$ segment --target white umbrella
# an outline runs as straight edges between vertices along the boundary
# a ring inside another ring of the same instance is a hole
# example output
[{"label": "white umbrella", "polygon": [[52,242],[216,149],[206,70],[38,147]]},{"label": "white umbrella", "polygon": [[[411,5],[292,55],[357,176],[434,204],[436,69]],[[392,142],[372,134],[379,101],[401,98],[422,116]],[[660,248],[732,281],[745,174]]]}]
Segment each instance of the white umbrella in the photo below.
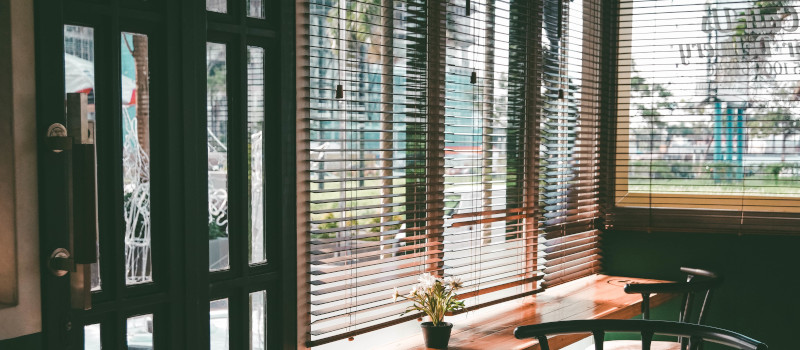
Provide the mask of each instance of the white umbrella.
[{"label": "white umbrella", "polygon": [[[65,54],[64,62],[65,82],[65,91],[68,93],[76,92],[81,93],[90,93],[94,88],[94,63],[76,56],[69,54]],[[136,103],[136,84],[134,80],[125,76],[121,76],[121,84],[122,104],[129,105]]]},{"label": "white umbrella", "polygon": [[122,103],[125,105],[132,105],[136,103],[136,84],[134,80],[129,78],[125,76],[121,76],[121,87]]},{"label": "white umbrella", "polygon": [[67,93],[72,93],[76,92],[87,93],[94,89],[94,65],[92,61],[85,60],[73,55],[65,54],[64,60],[65,70],[65,89]]}]

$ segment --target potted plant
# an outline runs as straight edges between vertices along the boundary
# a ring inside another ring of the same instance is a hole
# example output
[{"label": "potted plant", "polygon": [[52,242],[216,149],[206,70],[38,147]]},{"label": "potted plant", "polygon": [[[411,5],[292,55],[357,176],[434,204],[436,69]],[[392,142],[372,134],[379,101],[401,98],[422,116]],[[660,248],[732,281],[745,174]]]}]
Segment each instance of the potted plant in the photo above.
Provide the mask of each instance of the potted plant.
[{"label": "potted plant", "polygon": [[419,311],[425,313],[431,321],[421,323],[422,332],[426,347],[437,349],[447,349],[453,323],[443,322],[444,315],[448,312],[464,309],[464,302],[456,298],[456,292],[461,286],[460,280],[456,278],[447,278],[443,280],[426,273],[420,276],[418,284],[414,286],[407,296],[399,294],[395,287],[392,298],[395,302],[399,297],[413,302],[403,314],[413,311]]}]

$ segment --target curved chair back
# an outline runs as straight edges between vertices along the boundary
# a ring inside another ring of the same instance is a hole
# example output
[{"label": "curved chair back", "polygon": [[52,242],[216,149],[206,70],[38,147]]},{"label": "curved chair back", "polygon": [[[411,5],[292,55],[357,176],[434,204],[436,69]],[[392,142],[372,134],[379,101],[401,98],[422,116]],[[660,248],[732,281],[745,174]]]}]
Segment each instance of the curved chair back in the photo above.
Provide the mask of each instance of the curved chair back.
[{"label": "curved chair back", "polygon": [[[657,283],[641,284],[627,284],[624,289],[627,294],[641,294],[643,299],[642,306],[643,319],[649,319],[650,315],[650,306],[649,299],[651,294],[658,293],[683,293],[683,299],[682,308],[679,315],[679,321],[682,322],[702,324],[704,322],[707,310],[707,306],[713,290],[722,283],[722,278],[715,273],[707,270],[692,268],[682,267],[681,271],[687,274],[686,282]],[[694,300],[698,296],[703,298],[703,300],[695,320],[692,322],[693,316],[692,307]]]},{"label": "curved chair back", "polygon": [[689,350],[699,350],[703,341],[718,343],[735,349],[746,350],[768,350],[767,345],[751,338],[728,330],[702,325],[669,321],[643,320],[578,320],[553,322],[517,327],[514,331],[514,336],[518,339],[537,338],[542,350],[550,350],[547,335],[585,333],[592,333],[595,343],[595,350],[602,350],[606,332],[631,332],[640,333],[642,337],[642,350],[649,350],[654,334],[676,336],[690,339]]}]

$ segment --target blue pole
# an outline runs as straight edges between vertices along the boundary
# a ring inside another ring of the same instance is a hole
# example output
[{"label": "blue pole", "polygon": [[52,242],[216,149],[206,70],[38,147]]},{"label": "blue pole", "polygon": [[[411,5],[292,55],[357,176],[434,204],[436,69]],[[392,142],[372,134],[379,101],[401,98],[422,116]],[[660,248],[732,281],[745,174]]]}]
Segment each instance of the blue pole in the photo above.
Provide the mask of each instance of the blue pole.
[{"label": "blue pole", "polygon": [[726,149],[725,160],[732,163],[734,155],[734,128],[733,121],[734,117],[732,108],[727,108],[726,119],[726,128],[725,132],[726,138]]},{"label": "blue pole", "polygon": [[722,136],[722,124],[721,119],[722,109],[721,102],[715,102],[714,129],[713,127],[714,135],[714,147],[713,158],[715,162],[722,161],[722,144],[721,140]]},{"label": "blue pole", "polygon": [[737,138],[738,168],[737,179],[743,180],[744,176],[743,155],[745,151],[744,136],[744,108],[737,108],[737,123],[736,134]]},{"label": "blue pole", "polygon": [[[722,104],[719,100],[715,103],[714,124],[713,129],[714,141],[713,160],[715,164],[715,168],[723,159],[722,148]],[[715,182],[719,181],[719,172],[723,169],[712,169],[711,177]]]}]

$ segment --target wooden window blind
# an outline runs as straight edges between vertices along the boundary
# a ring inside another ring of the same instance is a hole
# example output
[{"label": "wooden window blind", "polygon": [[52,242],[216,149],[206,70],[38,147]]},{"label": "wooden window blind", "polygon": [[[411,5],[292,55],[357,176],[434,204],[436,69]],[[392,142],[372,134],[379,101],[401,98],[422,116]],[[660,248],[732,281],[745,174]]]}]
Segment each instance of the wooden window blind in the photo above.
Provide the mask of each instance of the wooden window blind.
[{"label": "wooden window blind", "polygon": [[447,13],[444,72],[444,121],[443,166],[440,171],[443,191],[443,275],[460,277],[466,287],[460,291],[462,297],[474,297],[467,302],[472,305],[535,290],[537,280],[541,279],[536,260],[536,234],[533,213],[533,203],[524,195],[530,191],[535,173],[525,173],[532,159],[530,120],[535,118],[535,113],[527,114],[534,102],[526,99],[527,90],[537,88],[536,69],[528,69],[529,45],[534,46],[537,22],[535,4],[500,1],[447,3]]},{"label": "wooden window blind", "polygon": [[574,0],[569,2],[545,2],[542,42],[542,92],[538,97],[541,101],[539,188],[540,217],[539,226],[541,241],[540,254],[544,259],[544,287],[558,284],[594,273],[599,269],[597,220],[600,216],[599,194],[599,161],[598,144],[600,128],[600,66],[602,39],[600,2],[591,0]]},{"label": "wooden window blind", "polygon": [[309,113],[310,171],[309,183],[310,285],[310,340],[316,344],[349,336],[355,331],[396,318],[404,309],[404,305],[393,304],[389,296],[393,287],[408,288],[423,271],[436,271],[435,265],[441,262],[442,248],[428,210],[435,206],[435,192],[432,175],[433,161],[426,161],[436,124],[427,98],[429,21],[434,19],[425,16],[430,10],[425,2],[361,1],[312,1],[309,6],[310,109]]},{"label": "wooden window blind", "polygon": [[311,0],[303,4],[308,13],[306,63],[307,105],[298,123],[308,126],[299,140],[301,149],[307,149],[303,188],[307,225],[299,232],[308,243],[307,297],[309,330],[306,345],[315,346],[419,317],[415,315],[399,316],[409,305],[389,299],[394,287],[406,294],[422,272],[459,278],[465,283],[461,295],[470,307],[479,307],[539,292],[542,288],[596,272],[598,255],[596,221],[599,216],[597,163],[600,18],[599,1],[441,0]]},{"label": "wooden window blind", "polygon": [[618,59],[619,82],[617,116],[615,210],[607,222],[617,228],[677,231],[701,231],[743,233],[794,233],[800,218],[800,159],[797,155],[800,144],[800,118],[798,104],[800,69],[797,47],[799,19],[794,1],[698,1],[628,0],[620,3]]}]

